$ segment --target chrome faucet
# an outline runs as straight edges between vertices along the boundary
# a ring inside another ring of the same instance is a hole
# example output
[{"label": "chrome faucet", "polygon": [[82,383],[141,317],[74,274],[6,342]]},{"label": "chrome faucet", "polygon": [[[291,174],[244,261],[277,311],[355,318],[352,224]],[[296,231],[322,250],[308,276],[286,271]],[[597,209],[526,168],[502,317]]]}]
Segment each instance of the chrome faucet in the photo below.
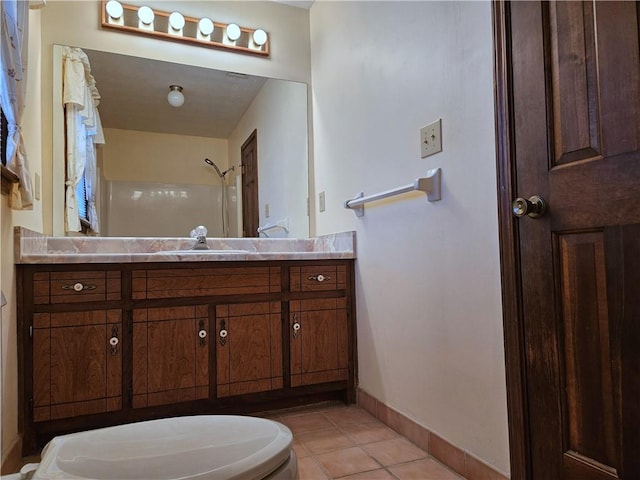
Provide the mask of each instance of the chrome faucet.
[{"label": "chrome faucet", "polygon": [[199,226],[195,228],[190,232],[190,237],[196,239],[196,241],[192,248],[194,250],[208,250],[209,248],[207,244],[207,240],[206,238],[207,230],[205,226]]}]

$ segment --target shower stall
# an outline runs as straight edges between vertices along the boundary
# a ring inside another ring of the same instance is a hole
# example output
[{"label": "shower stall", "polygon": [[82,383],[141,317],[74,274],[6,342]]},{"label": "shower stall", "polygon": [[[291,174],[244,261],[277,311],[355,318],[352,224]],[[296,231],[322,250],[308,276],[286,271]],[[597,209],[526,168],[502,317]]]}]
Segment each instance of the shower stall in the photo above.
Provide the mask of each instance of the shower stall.
[{"label": "shower stall", "polygon": [[[101,210],[102,236],[174,237],[186,237],[195,225],[203,225],[207,227],[209,237],[239,237],[237,213],[238,205],[233,167],[222,172],[215,163],[208,159],[207,163],[213,167],[210,181],[201,184],[113,180],[101,179]],[[202,172],[202,179],[207,180],[210,168]]]}]

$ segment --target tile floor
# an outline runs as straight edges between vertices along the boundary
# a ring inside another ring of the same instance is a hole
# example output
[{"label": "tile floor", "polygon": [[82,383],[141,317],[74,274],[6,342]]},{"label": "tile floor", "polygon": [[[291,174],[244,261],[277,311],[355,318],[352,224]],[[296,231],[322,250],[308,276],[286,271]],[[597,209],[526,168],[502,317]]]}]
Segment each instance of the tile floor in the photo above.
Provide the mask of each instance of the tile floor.
[{"label": "tile floor", "polygon": [[334,404],[327,404],[263,415],[288,426],[294,434],[294,448],[297,454],[300,480],[354,479],[359,480],[463,480],[463,478],[431,457],[424,451],[359,407]]},{"label": "tile floor", "polygon": [[[270,412],[260,416],[278,421],[288,426],[294,434],[294,447],[298,460],[299,480],[328,480],[332,479],[353,480],[463,480],[465,479],[431,457],[424,451],[359,407],[330,403],[282,411]],[[40,457],[35,456],[23,459],[23,463],[38,462]]]}]

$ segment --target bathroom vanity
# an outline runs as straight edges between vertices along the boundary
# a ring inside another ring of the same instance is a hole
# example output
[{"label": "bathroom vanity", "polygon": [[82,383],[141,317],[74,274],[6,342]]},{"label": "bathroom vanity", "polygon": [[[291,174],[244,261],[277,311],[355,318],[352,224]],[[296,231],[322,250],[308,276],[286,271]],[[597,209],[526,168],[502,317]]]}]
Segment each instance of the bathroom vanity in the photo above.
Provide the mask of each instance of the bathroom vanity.
[{"label": "bathroom vanity", "polygon": [[16,261],[18,286],[21,425],[24,433],[23,454],[33,453],[54,435],[98,427],[171,416],[211,413],[247,413],[334,399],[355,402],[356,363],[354,280],[355,238],[353,232],[305,240],[267,239],[209,239],[210,251],[190,251],[190,239],[48,238],[20,228],[16,233]]}]

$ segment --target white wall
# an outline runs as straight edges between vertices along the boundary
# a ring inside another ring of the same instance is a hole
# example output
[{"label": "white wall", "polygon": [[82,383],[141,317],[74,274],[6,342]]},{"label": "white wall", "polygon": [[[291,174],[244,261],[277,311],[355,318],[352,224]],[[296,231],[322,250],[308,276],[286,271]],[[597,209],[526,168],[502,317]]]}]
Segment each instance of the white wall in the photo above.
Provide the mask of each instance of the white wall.
[{"label": "white wall", "polygon": [[[311,33],[315,180],[315,192],[326,191],[326,212],[317,214],[317,234],[353,229],[357,231],[357,318],[360,384],[361,388],[447,440],[503,472],[509,472],[507,418],[499,268],[492,61],[492,30],[490,2],[316,2],[310,10]],[[423,194],[412,194],[365,207],[365,217],[358,218],[342,204],[360,190],[368,194],[407,184],[433,167],[443,168],[442,201],[430,204]],[[443,126],[443,152],[426,159],[420,159],[419,128],[441,117]]]},{"label": "white wall", "polygon": [[[253,131],[257,129],[258,151],[259,222],[262,226],[288,220],[289,234],[277,229],[267,233],[273,237],[306,238],[309,234],[309,225],[306,200],[308,189],[308,170],[306,161],[308,150],[307,127],[307,110],[301,107],[307,105],[307,87],[304,83],[282,82],[269,80],[264,85],[232,133],[229,139],[229,158],[231,164],[238,166],[241,162],[240,153],[242,145]],[[266,216],[265,204],[269,205],[269,217]]]}]

